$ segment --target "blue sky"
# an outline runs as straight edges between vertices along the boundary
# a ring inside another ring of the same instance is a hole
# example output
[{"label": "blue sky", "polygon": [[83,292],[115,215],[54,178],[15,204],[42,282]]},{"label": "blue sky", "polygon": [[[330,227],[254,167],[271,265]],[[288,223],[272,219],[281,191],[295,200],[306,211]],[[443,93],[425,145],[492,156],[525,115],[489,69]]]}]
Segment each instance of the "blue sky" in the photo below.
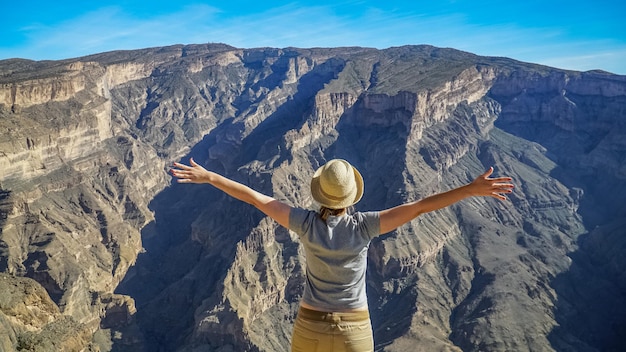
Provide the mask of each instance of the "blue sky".
[{"label": "blue sky", "polygon": [[158,0],[120,1],[6,1],[2,6],[4,13],[0,22],[0,59],[19,57],[37,60],[70,58],[119,49],[135,49],[176,44],[193,44],[219,42],[242,48],[266,47],[320,47],[359,46],[381,48],[411,44],[427,44],[458,49],[485,56],[502,56],[555,67],[578,70],[600,69],[619,74],[626,74],[626,0],[581,0],[559,1],[554,0],[498,1],[443,0],[383,1],[364,0],[308,1],[162,1]]}]

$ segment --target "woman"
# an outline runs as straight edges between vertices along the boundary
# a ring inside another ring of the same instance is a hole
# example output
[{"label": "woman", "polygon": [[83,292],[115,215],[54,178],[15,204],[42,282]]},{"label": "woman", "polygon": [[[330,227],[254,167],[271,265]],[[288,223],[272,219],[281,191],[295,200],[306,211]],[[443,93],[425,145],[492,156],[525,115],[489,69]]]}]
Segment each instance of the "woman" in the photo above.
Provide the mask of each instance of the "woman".
[{"label": "woman", "polygon": [[175,162],[172,172],[180,183],[208,183],[237,199],[253,205],[275,221],[299,235],[305,250],[306,262],[306,285],[294,327],[291,351],[374,351],[373,336],[368,310],[365,283],[368,247],[372,238],[391,231],[422,214],[446,207],[465,198],[475,196],[487,196],[506,201],[505,194],[513,191],[510,177],[490,178],[493,167],[467,185],[423,199],[380,211],[347,213],[346,209],[357,203],[363,195],[363,180],[359,172],[345,160],[335,159],[330,161],[316,171],[311,181],[311,194],[321,207],[319,212],[292,207],[239,183],[207,170],[190,159],[190,166]]}]

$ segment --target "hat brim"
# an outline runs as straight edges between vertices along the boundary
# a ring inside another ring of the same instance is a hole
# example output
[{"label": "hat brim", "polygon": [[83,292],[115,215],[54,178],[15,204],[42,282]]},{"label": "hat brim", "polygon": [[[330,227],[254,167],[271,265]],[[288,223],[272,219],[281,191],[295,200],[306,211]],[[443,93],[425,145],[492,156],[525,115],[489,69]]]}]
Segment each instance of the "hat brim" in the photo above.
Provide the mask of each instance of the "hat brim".
[{"label": "hat brim", "polygon": [[354,174],[354,178],[356,186],[352,192],[342,199],[334,199],[327,197],[321,189],[320,182],[320,178],[323,168],[323,166],[317,169],[311,181],[311,192],[313,199],[321,205],[330,209],[341,209],[346,208],[355,204],[362,199],[364,187],[363,178],[357,169],[351,166]]}]

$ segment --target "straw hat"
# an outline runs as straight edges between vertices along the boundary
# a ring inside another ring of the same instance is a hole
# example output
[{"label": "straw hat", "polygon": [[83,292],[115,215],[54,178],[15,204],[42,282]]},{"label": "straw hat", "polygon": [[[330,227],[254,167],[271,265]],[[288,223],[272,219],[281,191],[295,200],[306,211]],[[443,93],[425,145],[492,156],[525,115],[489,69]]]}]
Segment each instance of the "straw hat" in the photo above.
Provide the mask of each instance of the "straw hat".
[{"label": "straw hat", "polygon": [[329,161],[321,167],[317,169],[311,181],[311,192],[314,199],[321,205],[331,209],[339,209],[346,208],[355,204],[360,200],[363,194],[363,180],[361,175],[356,168],[350,165],[347,161],[340,159],[334,159]]}]

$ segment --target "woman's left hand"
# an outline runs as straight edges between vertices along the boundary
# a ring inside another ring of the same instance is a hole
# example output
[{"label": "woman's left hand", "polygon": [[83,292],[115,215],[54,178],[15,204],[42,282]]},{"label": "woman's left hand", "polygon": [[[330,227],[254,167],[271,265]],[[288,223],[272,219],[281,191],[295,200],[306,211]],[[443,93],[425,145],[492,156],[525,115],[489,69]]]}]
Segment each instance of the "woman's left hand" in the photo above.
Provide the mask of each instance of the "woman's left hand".
[{"label": "woman's left hand", "polygon": [[191,157],[190,162],[190,166],[183,164],[174,162],[174,166],[178,169],[171,169],[172,175],[176,177],[178,183],[208,183],[210,180],[210,175],[212,174],[203,167],[198,164]]}]

